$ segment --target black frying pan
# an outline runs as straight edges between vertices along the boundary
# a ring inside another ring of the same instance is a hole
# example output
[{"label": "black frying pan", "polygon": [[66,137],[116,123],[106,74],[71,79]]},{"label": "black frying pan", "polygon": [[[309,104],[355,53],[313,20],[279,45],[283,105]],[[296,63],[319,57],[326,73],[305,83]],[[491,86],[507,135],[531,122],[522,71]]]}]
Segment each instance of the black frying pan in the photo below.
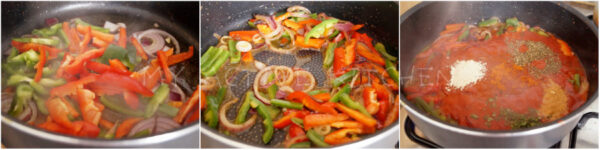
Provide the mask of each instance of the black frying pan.
[{"label": "black frying pan", "polygon": [[[359,24],[366,24],[359,32],[366,33],[375,40],[384,43],[389,54],[398,55],[398,19],[399,17],[398,4],[394,2],[201,2],[201,51],[205,52],[210,46],[214,46],[218,44],[218,40],[212,34],[227,35],[229,31],[240,30],[247,30],[252,29],[247,25],[247,21],[252,18],[254,14],[266,14],[270,15],[276,12],[284,12],[289,6],[299,5],[304,6],[314,13],[324,12],[329,16]],[[235,138],[221,134],[221,136],[235,140],[235,141],[255,146],[264,147],[260,138],[263,132],[262,124],[257,123],[246,132]],[[312,61],[301,67],[311,72],[315,77],[319,86],[323,85],[324,75],[320,69],[322,61],[320,52],[309,52],[301,51],[297,55],[313,57]],[[263,62],[268,65],[278,65],[293,66],[296,61],[289,61],[295,57],[288,55],[284,55],[266,52],[269,54],[255,54],[256,60]],[[274,146],[285,140],[287,132],[275,130],[272,141],[267,146]],[[251,84],[247,84],[243,83],[231,89],[235,97],[241,98],[244,92],[249,89]],[[362,138],[367,139],[370,137],[386,131],[398,124],[393,124],[387,128]],[[219,133],[218,131],[209,127],[205,124],[201,123],[202,130],[210,130],[205,132]],[[229,117],[235,116],[235,111],[228,112]],[[249,76],[250,79],[254,79],[255,73]],[[237,110],[237,105],[229,110]]]},{"label": "black frying pan", "polygon": [[[189,45],[194,46],[196,51],[193,57],[188,60],[177,65],[177,69],[185,66],[185,70],[178,77],[185,78],[190,88],[194,90],[199,83],[198,33],[198,15],[199,9],[198,2],[2,2],[2,53],[5,54],[10,49],[10,39],[26,34],[30,34],[33,29],[46,27],[45,22],[46,18],[57,18],[62,22],[78,17],[92,24],[102,26],[105,21],[126,23],[128,35],[135,32],[153,28],[155,24],[159,25],[158,29],[171,33],[180,43],[181,51],[186,52]],[[197,122],[177,130],[149,137],[125,140],[114,140],[84,139],[51,133],[43,130],[44,134],[50,133],[53,137],[44,137],[40,135],[35,135],[18,127],[5,124],[5,119],[17,122],[14,118],[3,114],[2,143],[9,147],[127,147],[198,147],[198,135],[193,133],[198,127]],[[186,94],[190,95],[193,91],[187,90],[180,85]]]}]

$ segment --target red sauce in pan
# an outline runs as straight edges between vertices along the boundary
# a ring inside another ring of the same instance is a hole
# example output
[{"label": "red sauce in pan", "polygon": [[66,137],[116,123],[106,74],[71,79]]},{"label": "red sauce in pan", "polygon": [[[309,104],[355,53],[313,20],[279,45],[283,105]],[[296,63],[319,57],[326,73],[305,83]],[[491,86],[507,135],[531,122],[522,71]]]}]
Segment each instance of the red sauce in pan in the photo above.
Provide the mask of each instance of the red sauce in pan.
[{"label": "red sauce in pan", "polygon": [[[552,35],[542,35],[535,32],[525,30],[520,32],[507,32],[499,35],[495,34],[488,40],[469,39],[462,41],[457,40],[460,35],[461,31],[451,34],[442,34],[438,39],[416,57],[413,64],[411,78],[405,83],[403,90],[409,100],[421,105],[426,104],[432,109],[427,112],[446,121],[463,126],[475,128],[494,130],[504,130],[529,127],[556,120],[573,111],[585,103],[589,84],[586,79],[584,70],[577,56],[573,55],[568,45]],[[451,65],[460,60],[473,60],[485,64],[486,69],[484,77],[474,83],[467,85],[463,89],[449,88],[448,84],[451,78]],[[575,83],[575,76],[579,76],[579,82]]]}]

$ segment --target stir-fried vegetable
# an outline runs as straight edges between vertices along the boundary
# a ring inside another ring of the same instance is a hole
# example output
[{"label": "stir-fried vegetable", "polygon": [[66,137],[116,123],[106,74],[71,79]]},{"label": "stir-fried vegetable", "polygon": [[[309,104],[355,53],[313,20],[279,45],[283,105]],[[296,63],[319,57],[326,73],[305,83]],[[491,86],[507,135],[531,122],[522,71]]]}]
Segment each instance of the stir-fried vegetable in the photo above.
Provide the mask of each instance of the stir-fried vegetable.
[{"label": "stir-fried vegetable", "polygon": [[[382,43],[376,43],[367,34],[359,32],[366,24],[356,24],[329,16],[323,13],[312,13],[302,6],[292,6],[285,11],[269,15],[257,14],[247,22],[251,29],[229,31],[227,35],[220,36],[218,44],[209,47],[201,57],[202,93],[200,106],[203,116],[203,121],[209,127],[217,129],[228,135],[245,136],[241,132],[251,128],[256,122],[257,115],[261,117],[264,130],[262,141],[265,145],[280,145],[287,148],[306,147],[327,147],[356,141],[363,135],[374,133],[397,120],[392,113],[398,113],[391,107],[399,105],[390,98],[397,92],[399,78],[395,62],[398,58],[390,55]],[[317,83],[314,68],[305,68],[305,64],[315,60],[321,60],[327,83]],[[295,55],[300,67],[292,67],[272,64],[278,64],[288,58],[281,57],[270,59],[270,52]],[[223,89],[237,90],[237,86],[249,82],[252,86],[240,100],[232,91],[226,96],[219,96]],[[272,143],[273,134],[279,131],[287,132],[286,139],[281,143]],[[237,115],[233,124],[228,119],[228,112],[237,105]],[[320,55],[299,53],[307,49],[322,53]],[[367,94],[361,94],[363,89],[369,89]],[[321,57],[324,59],[316,59],[307,57]],[[250,118],[247,114],[254,114]]]},{"label": "stir-fried vegetable", "polygon": [[[162,39],[165,44],[158,48],[171,50],[148,53],[143,49],[146,43],[138,42],[135,33],[128,36],[124,25],[118,30],[111,30],[85,22],[79,18],[75,18],[43,28],[33,30],[31,34],[11,39],[11,51],[2,64],[2,74],[8,78],[3,79],[3,92],[14,93],[9,110],[3,110],[18,119],[45,130],[75,136],[107,139],[136,137],[165,132],[173,128],[152,130],[134,130],[135,134],[129,132],[144,118],[153,118],[161,116],[159,120],[170,120],[169,127],[178,127],[182,125],[189,124],[199,119],[199,85],[195,93],[188,98],[185,92],[192,91],[186,83],[176,77],[177,73],[171,73],[173,68],[181,68],[172,66],[190,59],[194,54],[194,47],[190,46],[188,51],[179,53],[179,46],[174,38]],[[157,56],[151,60],[146,55]],[[173,48],[178,49],[175,55]]]}]

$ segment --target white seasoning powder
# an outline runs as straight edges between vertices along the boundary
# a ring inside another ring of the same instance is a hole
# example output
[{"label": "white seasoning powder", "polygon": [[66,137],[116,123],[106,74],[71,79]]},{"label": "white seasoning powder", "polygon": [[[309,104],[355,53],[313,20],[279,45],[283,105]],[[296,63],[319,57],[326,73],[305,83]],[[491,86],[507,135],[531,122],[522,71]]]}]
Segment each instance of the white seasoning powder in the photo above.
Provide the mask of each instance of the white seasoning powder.
[{"label": "white seasoning powder", "polygon": [[[484,63],[472,60],[457,60],[451,67],[451,73],[450,71],[451,76],[450,83],[449,81],[448,86],[452,88],[461,90],[466,86],[470,84],[474,84],[485,76],[486,68],[486,64]],[[447,88],[445,88],[449,91],[451,89]]]}]

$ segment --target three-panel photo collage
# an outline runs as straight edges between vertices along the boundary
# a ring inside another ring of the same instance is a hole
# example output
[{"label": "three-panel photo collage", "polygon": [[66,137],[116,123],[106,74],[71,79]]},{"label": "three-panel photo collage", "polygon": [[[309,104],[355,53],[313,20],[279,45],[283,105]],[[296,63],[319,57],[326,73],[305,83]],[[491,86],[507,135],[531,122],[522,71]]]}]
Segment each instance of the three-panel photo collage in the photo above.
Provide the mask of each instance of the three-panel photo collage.
[{"label": "three-panel photo collage", "polygon": [[598,1],[294,1],[1,1],[1,63],[1,148],[54,149],[124,148],[147,149],[265,149],[311,148],[360,149],[481,148],[575,148],[598,149],[598,51]]}]

